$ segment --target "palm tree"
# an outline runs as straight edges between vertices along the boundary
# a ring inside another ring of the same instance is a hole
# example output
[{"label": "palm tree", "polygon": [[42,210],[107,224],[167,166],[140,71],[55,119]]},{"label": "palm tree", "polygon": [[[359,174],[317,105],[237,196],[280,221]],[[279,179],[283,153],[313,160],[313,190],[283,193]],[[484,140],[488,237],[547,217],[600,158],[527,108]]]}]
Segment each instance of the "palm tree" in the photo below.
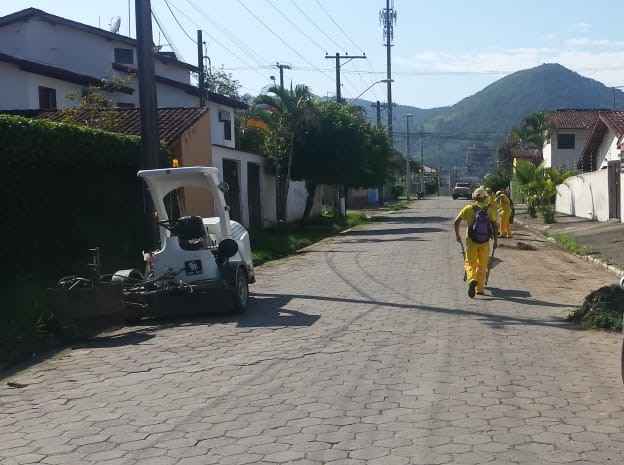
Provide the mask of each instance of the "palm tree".
[{"label": "palm tree", "polygon": [[545,142],[549,136],[550,127],[545,112],[535,112],[524,119],[520,128],[512,130],[512,133],[519,142],[531,148],[536,148],[542,151]]},{"label": "palm tree", "polygon": [[275,86],[269,88],[267,94],[260,95],[255,101],[253,112],[264,120],[269,128],[264,142],[265,150],[272,162],[275,169],[276,181],[276,198],[277,220],[281,223],[287,223],[287,205],[295,137],[314,117],[314,110],[312,94],[306,85],[298,85],[293,89],[287,89]]}]

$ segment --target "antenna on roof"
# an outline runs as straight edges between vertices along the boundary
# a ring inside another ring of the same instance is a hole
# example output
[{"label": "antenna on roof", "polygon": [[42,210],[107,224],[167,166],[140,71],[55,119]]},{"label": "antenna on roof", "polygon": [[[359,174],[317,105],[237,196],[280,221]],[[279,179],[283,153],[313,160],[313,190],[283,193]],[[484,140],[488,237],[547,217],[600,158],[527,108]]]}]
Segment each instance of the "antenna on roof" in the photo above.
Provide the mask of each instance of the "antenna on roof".
[{"label": "antenna on roof", "polygon": [[117,16],[112,19],[110,25],[110,32],[117,34],[119,32],[121,24],[121,17]]}]

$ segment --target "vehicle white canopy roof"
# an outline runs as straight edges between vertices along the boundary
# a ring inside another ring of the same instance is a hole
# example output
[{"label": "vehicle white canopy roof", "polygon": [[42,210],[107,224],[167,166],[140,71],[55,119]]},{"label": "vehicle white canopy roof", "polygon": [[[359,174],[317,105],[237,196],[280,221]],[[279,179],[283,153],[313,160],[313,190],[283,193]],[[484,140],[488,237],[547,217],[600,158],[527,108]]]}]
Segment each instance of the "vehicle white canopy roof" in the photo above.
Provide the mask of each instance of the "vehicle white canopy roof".
[{"label": "vehicle white canopy roof", "polygon": [[[231,229],[229,215],[225,207],[226,203],[220,185],[218,168],[198,166],[192,167],[171,168],[139,171],[138,176],[145,180],[160,221],[165,221],[169,219],[166,210],[164,200],[167,194],[177,189],[185,187],[196,187],[208,189],[214,200],[216,211],[220,219],[220,227],[224,238],[231,238]],[[165,236],[170,235],[167,230]]]}]

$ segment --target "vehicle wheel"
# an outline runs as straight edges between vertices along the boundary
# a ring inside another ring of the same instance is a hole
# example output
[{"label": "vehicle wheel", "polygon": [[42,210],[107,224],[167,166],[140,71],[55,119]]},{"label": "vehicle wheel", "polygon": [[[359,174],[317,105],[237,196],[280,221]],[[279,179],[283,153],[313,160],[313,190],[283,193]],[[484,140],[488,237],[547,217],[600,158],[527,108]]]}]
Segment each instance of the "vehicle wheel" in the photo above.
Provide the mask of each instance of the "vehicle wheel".
[{"label": "vehicle wheel", "polygon": [[454,194],[452,196],[453,200],[457,200],[458,198],[458,196]]},{"label": "vehicle wheel", "polygon": [[239,269],[236,274],[236,282],[234,288],[231,292],[232,292],[232,308],[234,312],[239,313],[244,313],[247,309],[249,298],[249,289],[247,276],[245,270]]}]

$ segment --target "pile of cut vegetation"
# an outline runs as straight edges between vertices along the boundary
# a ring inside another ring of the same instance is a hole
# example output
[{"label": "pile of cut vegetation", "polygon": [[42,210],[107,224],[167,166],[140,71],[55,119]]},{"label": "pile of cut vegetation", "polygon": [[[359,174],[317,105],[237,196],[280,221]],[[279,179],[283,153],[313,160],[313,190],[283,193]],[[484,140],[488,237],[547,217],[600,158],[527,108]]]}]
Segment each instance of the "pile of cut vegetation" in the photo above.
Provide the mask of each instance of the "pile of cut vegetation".
[{"label": "pile of cut vegetation", "polygon": [[624,290],[616,285],[603,287],[590,293],[585,299],[581,307],[568,315],[568,320],[579,324],[585,328],[597,328],[613,330],[622,330],[622,321],[624,314]]}]

